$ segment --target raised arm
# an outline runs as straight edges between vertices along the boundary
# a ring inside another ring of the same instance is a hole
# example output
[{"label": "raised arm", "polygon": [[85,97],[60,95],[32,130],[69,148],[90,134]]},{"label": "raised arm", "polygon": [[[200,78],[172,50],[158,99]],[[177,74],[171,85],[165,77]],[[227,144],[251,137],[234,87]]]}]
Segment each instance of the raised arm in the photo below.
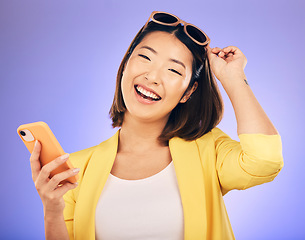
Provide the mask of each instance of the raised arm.
[{"label": "raised arm", "polygon": [[247,61],[246,57],[237,47],[231,46],[222,49],[217,47],[212,49],[208,45],[208,55],[212,71],[222,85],[229,97],[234,109],[237,122],[237,134],[258,133],[269,135],[274,135],[279,134],[266,114],[254,95],[250,87],[245,74],[244,71]]}]

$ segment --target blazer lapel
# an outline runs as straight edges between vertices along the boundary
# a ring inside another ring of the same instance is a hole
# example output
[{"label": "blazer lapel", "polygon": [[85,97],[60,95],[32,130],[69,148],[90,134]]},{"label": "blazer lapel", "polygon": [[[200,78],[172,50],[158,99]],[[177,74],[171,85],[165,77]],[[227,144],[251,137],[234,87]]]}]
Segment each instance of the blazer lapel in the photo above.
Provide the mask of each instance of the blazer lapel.
[{"label": "blazer lapel", "polygon": [[[203,171],[197,145],[195,141],[186,141],[175,137],[169,141],[169,146],[175,169],[183,208],[184,218],[184,231],[185,240],[205,239],[205,234],[207,231],[207,221],[205,211],[206,207],[204,187],[204,182]],[[117,152],[119,133],[119,129],[115,135],[97,146],[88,164],[81,184],[75,209],[75,239],[95,240],[95,212],[98,201],[113,165]]]},{"label": "blazer lapel", "polygon": [[[121,130],[118,130],[115,135],[98,145],[91,158],[89,162],[81,184],[77,201],[75,211],[75,239],[82,239],[95,240],[95,212],[98,201],[113,165],[117,152],[119,132]],[[81,186],[85,186],[82,189]]]},{"label": "blazer lapel", "polygon": [[206,207],[204,185],[203,170],[196,141],[188,141],[175,137],[169,141],[169,145],[174,165],[183,206],[184,220],[184,239],[186,240],[205,239],[205,234],[207,231]]}]

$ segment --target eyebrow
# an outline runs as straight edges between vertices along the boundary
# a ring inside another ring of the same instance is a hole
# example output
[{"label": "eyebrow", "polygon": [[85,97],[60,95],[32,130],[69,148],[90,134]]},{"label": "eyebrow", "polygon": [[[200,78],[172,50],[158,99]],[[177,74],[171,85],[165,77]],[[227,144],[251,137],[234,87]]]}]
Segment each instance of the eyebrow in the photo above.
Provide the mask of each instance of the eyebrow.
[{"label": "eyebrow", "polygon": [[[139,49],[147,49],[154,53],[154,54],[158,54],[157,51],[152,48],[148,46],[143,46]],[[169,60],[178,64],[185,68],[186,68],[183,62],[180,61],[175,59],[170,58]]]}]

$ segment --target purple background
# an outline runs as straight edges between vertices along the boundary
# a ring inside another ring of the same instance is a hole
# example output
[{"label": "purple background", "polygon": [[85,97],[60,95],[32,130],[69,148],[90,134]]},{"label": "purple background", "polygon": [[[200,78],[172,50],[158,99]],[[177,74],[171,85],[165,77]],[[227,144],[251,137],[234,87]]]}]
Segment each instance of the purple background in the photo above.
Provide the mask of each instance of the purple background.
[{"label": "purple background", "polygon": [[[0,96],[2,137],[1,138],[1,198],[0,239],[44,239],[44,229],[42,204],[32,181],[29,160],[30,155],[16,133],[17,127],[21,124],[37,121],[47,122],[66,152],[74,152],[97,144],[111,136],[116,130],[111,128],[111,122],[108,116],[114,93],[116,73],[121,60],[131,41],[153,10],[158,10],[171,12],[203,29],[211,39],[211,47],[223,47],[234,45],[240,48],[249,60],[245,70],[250,86],[263,108],[282,136],[284,161],[284,168],[277,178],[272,182],[243,191],[232,191],[224,197],[236,239],[305,239],[304,173],[305,161],[302,153],[304,129],[304,66],[305,20],[304,15],[305,1],[226,1],[166,1],[162,0],[148,1],[133,0],[125,1],[92,1],[66,0],[62,1],[0,0]],[[225,103],[225,115],[219,127],[237,141],[236,121],[233,109],[227,96],[219,83]]]}]

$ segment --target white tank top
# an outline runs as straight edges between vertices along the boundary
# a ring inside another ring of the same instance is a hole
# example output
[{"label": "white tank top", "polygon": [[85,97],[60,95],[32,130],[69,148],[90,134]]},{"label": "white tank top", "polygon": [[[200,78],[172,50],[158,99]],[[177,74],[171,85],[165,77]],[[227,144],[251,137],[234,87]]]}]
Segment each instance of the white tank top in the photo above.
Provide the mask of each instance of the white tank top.
[{"label": "white tank top", "polygon": [[96,209],[95,220],[95,231],[97,240],[183,240],[184,236],[184,227],[183,210],[173,162],[173,160],[167,167],[158,173],[145,179],[133,180],[126,180],[118,178],[110,173],[98,202]]}]

